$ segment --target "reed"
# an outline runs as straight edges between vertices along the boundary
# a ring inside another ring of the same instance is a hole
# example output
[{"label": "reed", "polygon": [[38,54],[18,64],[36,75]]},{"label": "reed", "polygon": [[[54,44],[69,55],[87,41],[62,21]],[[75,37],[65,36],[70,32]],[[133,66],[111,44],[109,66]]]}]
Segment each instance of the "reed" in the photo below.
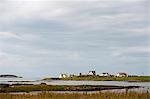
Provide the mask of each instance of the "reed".
[{"label": "reed", "polygon": [[0,95],[0,99],[150,99],[150,94],[148,93],[138,93],[134,92],[124,93],[113,93],[109,92],[101,93],[103,92],[88,94],[84,93],[80,94],[82,93],[70,93],[72,94],[68,93],[50,93],[42,92],[44,93],[32,94],[15,94],[1,93]]}]

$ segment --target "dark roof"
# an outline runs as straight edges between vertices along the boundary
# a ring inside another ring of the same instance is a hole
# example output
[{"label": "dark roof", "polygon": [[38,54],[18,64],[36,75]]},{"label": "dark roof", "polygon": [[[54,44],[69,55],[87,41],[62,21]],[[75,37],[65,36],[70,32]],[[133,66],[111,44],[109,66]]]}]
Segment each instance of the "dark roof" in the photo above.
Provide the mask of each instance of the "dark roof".
[{"label": "dark roof", "polygon": [[121,75],[127,75],[127,73],[118,73]]}]

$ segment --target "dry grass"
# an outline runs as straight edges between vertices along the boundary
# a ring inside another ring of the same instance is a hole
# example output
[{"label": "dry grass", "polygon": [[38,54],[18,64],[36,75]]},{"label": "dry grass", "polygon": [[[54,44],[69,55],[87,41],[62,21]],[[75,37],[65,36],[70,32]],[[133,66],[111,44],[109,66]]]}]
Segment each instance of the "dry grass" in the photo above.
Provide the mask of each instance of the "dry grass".
[{"label": "dry grass", "polygon": [[31,94],[10,94],[4,93],[2,94],[1,92],[0,97],[0,99],[150,99],[150,94],[148,93],[139,93],[132,92],[128,93],[127,94],[125,93],[97,93],[87,94],[73,93],[75,94],[71,93],[73,94],[67,93],[47,93]]}]

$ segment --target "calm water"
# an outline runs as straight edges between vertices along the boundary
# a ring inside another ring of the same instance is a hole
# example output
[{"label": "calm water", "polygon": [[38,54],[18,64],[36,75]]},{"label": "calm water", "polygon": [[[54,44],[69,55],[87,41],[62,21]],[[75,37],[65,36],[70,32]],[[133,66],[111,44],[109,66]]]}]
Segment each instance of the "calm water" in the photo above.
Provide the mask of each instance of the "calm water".
[{"label": "calm water", "polygon": [[0,84],[37,84],[46,83],[48,85],[107,85],[122,86],[137,86],[146,87],[150,87],[150,82],[133,82],[117,81],[68,81],[58,80],[54,80],[42,81],[37,79],[17,78],[0,78]]},{"label": "calm water", "polygon": [[[138,86],[142,87],[140,88],[129,89],[129,91],[145,92],[148,92],[146,91],[150,92],[150,82],[133,82],[117,81],[70,81],[56,80],[52,80],[44,81],[36,79],[24,78],[0,78],[0,84],[36,84],[34,85],[38,84],[45,83],[48,85],[106,85],[121,86]],[[107,91],[114,92],[124,92],[127,90],[123,89],[114,89],[112,90],[104,90],[100,92],[104,92]],[[86,91],[81,92],[81,91],[79,92],[75,91],[77,92],[67,91],[64,92],[60,91],[55,91],[56,94],[57,92],[60,93],[86,93],[84,92]],[[88,93],[92,93],[94,92],[95,93],[100,91],[88,91],[90,92],[85,92]],[[35,93],[37,92],[32,92]]]}]

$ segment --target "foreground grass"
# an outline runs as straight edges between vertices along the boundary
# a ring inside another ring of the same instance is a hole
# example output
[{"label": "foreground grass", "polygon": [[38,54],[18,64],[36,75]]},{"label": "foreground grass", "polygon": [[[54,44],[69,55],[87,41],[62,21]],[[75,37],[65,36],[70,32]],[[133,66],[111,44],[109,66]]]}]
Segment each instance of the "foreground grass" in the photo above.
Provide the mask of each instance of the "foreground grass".
[{"label": "foreground grass", "polygon": [[[73,77],[64,78],[61,80],[75,80],[79,81],[80,80],[95,81],[122,81],[137,82],[150,82],[150,76],[142,76],[128,77],[105,77],[95,76],[91,76],[83,77],[75,76]],[[46,80],[48,80],[48,78],[43,79]]]},{"label": "foreground grass", "polygon": [[137,93],[131,92],[126,94],[124,93],[102,93],[86,94],[76,94],[78,93],[71,94],[65,93],[61,94],[57,93],[47,93],[31,94],[2,94],[1,92],[0,97],[0,99],[150,99],[150,94],[148,93]]}]

